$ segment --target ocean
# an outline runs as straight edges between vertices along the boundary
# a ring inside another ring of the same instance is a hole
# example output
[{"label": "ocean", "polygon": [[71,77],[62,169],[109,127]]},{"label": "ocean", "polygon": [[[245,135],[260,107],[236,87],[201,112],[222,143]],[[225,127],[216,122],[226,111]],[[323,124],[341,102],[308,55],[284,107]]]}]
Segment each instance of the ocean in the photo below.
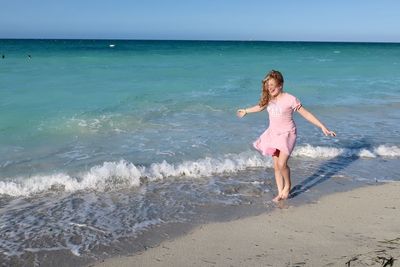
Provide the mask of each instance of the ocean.
[{"label": "ocean", "polygon": [[[258,103],[261,91],[261,81],[270,69],[281,70],[285,79],[284,90],[298,97],[302,104],[337,134],[337,138],[325,137],[321,131],[296,114],[295,119],[298,130],[298,140],[290,162],[294,189],[289,203],[314,198],[318,195],[364,184],[400,180],[400,44],[382,43],[349,43],[198,41],[60,40],[0,40],[0,261],[16,264],[48,263],[50,255],[64,256],[81,264],[118,254],[117,246],[124,242],[138,243],[139,237],[165,225],[201,223],[203,218],[218,218],[213,212],[217,206],[219,212],[237,207],[251,210],[255,207],[274,207],[270,200],[276,192],[271,159],[260,155],[250,145],[268,126],[267,112],[262,112],[237,119],[236,109],[253,106]],[[331,184],[335,189],[323,189]]]}]

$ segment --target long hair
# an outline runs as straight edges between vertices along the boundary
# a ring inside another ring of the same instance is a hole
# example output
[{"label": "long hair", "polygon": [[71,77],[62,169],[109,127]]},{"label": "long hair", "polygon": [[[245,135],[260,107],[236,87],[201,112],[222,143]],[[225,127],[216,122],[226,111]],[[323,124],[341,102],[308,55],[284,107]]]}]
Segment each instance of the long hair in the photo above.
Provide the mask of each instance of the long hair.
[{"label": "long hair", "polygon": [[268,80],[271,79],[275,79],[278,84],[279,85],[283,85],[284,81],[283,74],[282,76],[281,72],[275,70],[271,70],[265,77],[262,81],[262,93],[260,98],[259,105],[261,107],[268,105],[269,102],[271,98],[271,95],[269,94],[268,87]]}]

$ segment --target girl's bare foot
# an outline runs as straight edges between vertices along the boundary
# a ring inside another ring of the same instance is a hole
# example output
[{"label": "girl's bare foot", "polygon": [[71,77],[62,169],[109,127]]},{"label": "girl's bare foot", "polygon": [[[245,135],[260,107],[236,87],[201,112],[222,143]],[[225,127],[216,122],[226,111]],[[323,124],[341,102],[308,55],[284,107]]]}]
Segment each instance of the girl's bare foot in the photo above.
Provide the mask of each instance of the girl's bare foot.
[{"label": "girl's bare foot", "polygon": [[276,203],[278,203],[281,199],[281,197],[279,193],[272,201]]},{"label": "girl's bare foot", "polygon": [[289,195],[289,190],[283,190],[281,194],[279,195],[280,199],[285,200],[283,199],[288,199]]}]

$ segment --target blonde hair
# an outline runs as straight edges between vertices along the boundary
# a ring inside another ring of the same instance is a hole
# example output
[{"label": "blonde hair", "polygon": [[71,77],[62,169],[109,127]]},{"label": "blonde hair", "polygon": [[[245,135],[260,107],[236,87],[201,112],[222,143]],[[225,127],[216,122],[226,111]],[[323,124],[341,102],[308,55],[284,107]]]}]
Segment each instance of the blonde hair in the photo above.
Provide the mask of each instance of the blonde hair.
[{"label": "blonde hair", "polygon": [[259,105],[261,107],[268,105],[269,101],[270,101],[271,97],[268,90],[268,85],[267,83],[269,79],[275,79],[275,80],[278,84],[279,85],[283,85],[284,81],[283,74],[282,76],[281,72],[275,70],[271,70],[265,77],[262,81],[262,93],[260,98]]}]

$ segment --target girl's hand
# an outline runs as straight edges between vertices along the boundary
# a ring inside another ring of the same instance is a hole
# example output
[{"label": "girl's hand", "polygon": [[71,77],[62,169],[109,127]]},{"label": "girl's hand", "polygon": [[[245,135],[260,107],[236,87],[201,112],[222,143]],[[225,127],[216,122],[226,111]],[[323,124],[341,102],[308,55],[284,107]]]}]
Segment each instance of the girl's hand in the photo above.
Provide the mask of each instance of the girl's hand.
[{"label": "girl's hand", "polygon": [[240,118],[244,117],[247,113],[248,112],[244,109],[238,109],[237,112],[237,116]]},{"label": "girl's hand", "polygon": [[322,131],[325,135],[325,136],[329,136],[327,135],[335,137],[336,135],[336,133],[332,131],[331,131],[328,129],[324,127],[323,126]]}]

